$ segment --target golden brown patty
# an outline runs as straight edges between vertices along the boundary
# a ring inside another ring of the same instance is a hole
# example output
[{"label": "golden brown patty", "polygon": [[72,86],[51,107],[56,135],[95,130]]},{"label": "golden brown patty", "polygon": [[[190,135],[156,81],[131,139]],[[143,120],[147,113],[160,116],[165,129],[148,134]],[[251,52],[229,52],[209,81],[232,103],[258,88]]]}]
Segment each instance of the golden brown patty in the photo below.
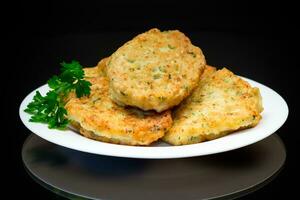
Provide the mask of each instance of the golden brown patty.
[{"label": "golden brown patty", "polygon": [[174,145],[180,145],[198,143],[207,140],[211,140],[220,137],[237,130],[255,126],[261,118],[260,113],[263,111],[260,93],[258,88],[253,88],[246,82],[225,68],[217,71],[212,67],[206,67],[198,86],[195,90],[176,110],[173,114],[173,126],[166,134],[162,140]]},{"label": "golden brown patty", "polygon": [[89,138],[107,142],[132,145],[147,145],[161,138],[167,130],[171,127],[172,122],[170,110],[159,114],[154,112],[147,112],[132,108],[124,108],[117,105],[108,97],[109,84],[108,79],[104,76],[105,72],[104,72],[103,60],[98,63],[98,67],[92,68],[84,68],[86,80],[92,82],[91,93],[89,97],[76,98],[74,94],[71,96],[65,107],[68,113],[68,118],[73,121],[73,125],[79,129],[80,133]]},{"label": "golden brown patty", "polygon": [[191,44],[190,40],[182,33],[176,30],[162,32],[157,29],[152,29],[137,36],[130,41],[126,43],[114,53],[113,53],[108,62],[107,75],[110,80],[110,95],[113,100],[120,105],[126,105],[135,106],[145,110],[155,110],[160,112],[179,104],[185,97],[187,97],[196,86],[199,81],[200,76],[205,66],[205,59],[201,49]]}]

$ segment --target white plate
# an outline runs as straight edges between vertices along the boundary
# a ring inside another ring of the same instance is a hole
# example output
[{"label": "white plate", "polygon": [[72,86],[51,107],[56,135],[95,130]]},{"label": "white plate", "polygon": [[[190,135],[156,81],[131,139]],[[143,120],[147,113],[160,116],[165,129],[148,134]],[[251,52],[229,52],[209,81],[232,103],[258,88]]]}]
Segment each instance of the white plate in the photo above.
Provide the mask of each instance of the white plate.
[{"label": "white plate", "polygon": [[178,158],[198,156],[213,154],[228,151],[249,145],[259,141],[269,136],[281,127],[287,119],[288,113],[288,106],[282,97],[277,93],[271,89],[261,84],[246,78],[242,78],[253,86],[259,88],[262,96],[264,109],[262,115],[262,119],[256,127],[236,132],[227,136],[217,139],[197,144],[178,146],[171,146],[162,142],[158,142],[153,145],[144,147],[138,146],[129,146],[106,143],[89,139],[84,137],[72,130],[62,130],[49,129],[45,124],[29,122],[30,115],[24,112],[24,110],[31,101],[37,90],[39,90],[43,96],[49,89],[47,85],[42,86],[32,92],[25,98],[21,104],[19,112],[21,120],[29,130],[46,140],[59,145],[73,149],[85,152],[103,155],[122,157],[155,159],[172,158]]}]

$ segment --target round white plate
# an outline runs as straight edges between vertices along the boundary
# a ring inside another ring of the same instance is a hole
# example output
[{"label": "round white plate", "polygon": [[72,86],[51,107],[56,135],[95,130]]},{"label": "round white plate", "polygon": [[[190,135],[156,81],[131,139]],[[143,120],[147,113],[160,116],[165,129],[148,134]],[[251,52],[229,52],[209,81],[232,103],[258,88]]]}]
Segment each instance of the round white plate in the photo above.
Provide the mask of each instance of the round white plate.
[{"label": "round white plate", "polygon": [[30,115],[24,112],[24,110],[31,101],[37,90],[39,90],[43,96],[49,89],[47,85],[42,86],[30,93],[21,103],[19,111],[20,117],[25,126],[31,131],[42,138],[56,144],[69,148],[85,152],[103,155],[134,158],[158,159],[171,158],[178,158],[198,156],[213,154],[228,151],[249,145],[259,141],[269,136],[281,127],[287,119],[288,113],[288,106],[282,97],[277,93],[271,89],[257,82],[244,78],[242,78],[253,86],[259,88],[262,96],[264,110],[262,114],[262,119],[256,127],[236,132],[218,139],[197,144],[178,146],[172,146],[162,142],[158,142],[150,146],[130,146],[106,143],[86,138],[72,130],[63,130],[48,129],[47,125],[39,123],[29,122]]}]

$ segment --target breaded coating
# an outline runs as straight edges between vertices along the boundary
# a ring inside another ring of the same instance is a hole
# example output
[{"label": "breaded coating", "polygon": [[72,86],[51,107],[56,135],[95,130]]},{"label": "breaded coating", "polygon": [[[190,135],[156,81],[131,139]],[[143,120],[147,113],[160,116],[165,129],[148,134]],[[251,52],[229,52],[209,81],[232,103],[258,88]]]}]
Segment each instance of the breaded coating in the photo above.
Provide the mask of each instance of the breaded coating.
[{"label": "breaded coating", "polygon": [[128,105],[137,107],[144,110],[154,110],[161,112],[179,104],[184,98],[188,96],[197,85],[201,74],[205,66],[205,58],[200,48],[194,46],[186,36],[177,30],[167,31],[162,32],[157,29],[152,29],[137,36],[122,46],[115,52],[111,56],[108,62],[107,75],[110,80],[110,95],[113,100],[120,105]]},{"label": "breaded coating", "polygon": [[172,124],[171,114],[170,111],[166,111],[160,114],[152,111],[142,111],[136,108],[125,108],[117,105],[108,97],[109,84],[108,79],[102,74],[105,74],[103,65],[103,61],[99,61],[98,67],[84,69],[86,79],[92,83],[91,89],[91,93],[89,97],[76,98],[73,93],[65,107],[68,113],[68,118],[72,121],[72,125],[79,129],[81,134],[89,138],[106,142],[130,145],[148,145],[162,137]]},{"label": "breaded coating", "polygon": [[251,87],[248,83],[224,68],[221,70],[216,71],[216,69],[208,66],[201,77],[199,85],[187,99],[177,108],[173,114],[173,126],[166,134],[162,140],[174,145],[181,145],[197,143],[218,138],[237,130],[256,126],[261,118],[262,106],[262,102],[259,90],[260,89]]}]

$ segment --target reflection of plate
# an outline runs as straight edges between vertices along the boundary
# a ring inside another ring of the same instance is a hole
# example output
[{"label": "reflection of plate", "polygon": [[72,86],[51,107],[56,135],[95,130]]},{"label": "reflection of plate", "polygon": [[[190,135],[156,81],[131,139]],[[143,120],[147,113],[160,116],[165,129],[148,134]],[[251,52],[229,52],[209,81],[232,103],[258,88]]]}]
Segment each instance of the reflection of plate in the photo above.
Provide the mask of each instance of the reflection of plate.
[{"label": "reflection of plate", "polygon": [[[182,146],[171,146],[159,141],[154,145],[142,147],[136,146],[130,146],[113,144],[96,141],[84,137],[71,130],[65,130],[65,131],[50,129],[44,124],[29,122],[30,115],[24,112],[24,110],[33,97],[36,90],[32,92],[25,98],[21,104],[19,113],[22,121],[29,130],[48,141],[62,146],[81,151],[97,154],[121,157],[142,158],[156,158],[160,159],[165,158],[174,158],[198,156],[219,153],[239,148],[260,141],[273,133],[281,127],[287,118],[288,114],[288,108],[286,103],[283,98],[270,88],[251,80],[244,78],[247,81],[253,86],[259,88],[262,96],[264,109],[262,116],[263,118],[256,127],[236,132],[227,136],[214,140],[202,143]],[[45,85],[37,89],[43,94],[47,92],[49,88]]]},{"label": "reflection of plate", "polygon": [[285,161],[286,155],[285,147],[276,133],[263,140],[254,144],[241,149],[220,154],[181,159],[167,159],[155,160],[119,158],[115,157],[95,155],[72,150],[50,143],[33,134],[28,137],[24,143],[22,150],[22,157],[25,168],[31,177],[40,184],[55,193],[70,199],[96,199],[111,199],[152,200],[156,195],[160,199],[184,200],[199,199],[235,199],[244,195],[254,192],[273,180],[279,172]]}]

